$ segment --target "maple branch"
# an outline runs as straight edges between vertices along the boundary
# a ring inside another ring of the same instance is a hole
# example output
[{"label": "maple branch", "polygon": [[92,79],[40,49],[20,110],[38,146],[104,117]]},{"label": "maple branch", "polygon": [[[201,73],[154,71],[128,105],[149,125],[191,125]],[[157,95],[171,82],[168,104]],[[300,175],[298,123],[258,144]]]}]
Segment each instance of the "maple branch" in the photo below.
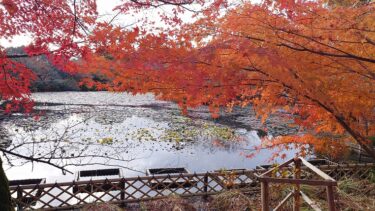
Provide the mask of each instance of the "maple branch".
[{"label": "maple branch", "polygon": [[[9,85],[7,77],[8,73],[7,75],[7,70],[5,69],[5,65],[0,66],[2,67],[4,76],[4,80],[6,85],[11,92],[13,92],[13,94],[17,93],[18,92],[14,91],[14,89]],[[10,78],[9,76],[10,80],[12,80],[11,76]]]},{"label": "maple branch", "polygon": [[108,23],[109,24],[111,24],[116,18],[116,17],[122,13],[121,9],[119,12],[114,15]]},{"label": "maple branch", "polygon": [[342,127],[353,137],[356,141],[367,153],[374,158],[375,158],[375,151],[373,147],[369,146],[370,145],[365,142],[370,143],[363,136],[351,128],[349,124],[346,122],[344,117],[335,113],[334,111],[327,106],[322,103],[318,100],[310,97],[311,96],[304,95],[304,97],[308,99],[317,104],[333,116]]},{"label": "maple branch", "polygon": [[[324,96],[324,92],[318,87],[314,87],[309,85],[310,84],[307,84],[305,80],[300,77],[298,73],[291,68],[288,68],[288,70],[294,77],[297,80],[303,85],[304,85],[306,90],[309,95],[315,95],[313,94],[317,92],[312,91],[315,89],[316,91],[320,93]],[[333,106],[336,111],[338,110],[332,102],[327,104]],[[315,97],[318,98],[320,97]],[[322,99],[321,97],[320,99]]]},{"label": "maple branch", "polygon": [[170,1],[166,0],[156,0],[156,2],[160,2],[164,4],[160,5],[155,5],[149,2],[150,1],[146,2],[142,2],[138,0],[129,0],[132,2],[138,4],[142,6],[149,6],[156,7],[164,5],[168,5],[181,6],[191,4],[196,0],[187,0],[179,2]]},{"label": "maple branch", "polygon": [[[74,37],[76,29],[76,26],[78,18],[76,14],[76,0],[74,0],[73,3],[73,7],[74,11],[73,16],[74,14],[74,21],[73,25],[74,23],[73,27],[72,36]],[[72,41],[73,43],[73,39],[72,37]]]},{"label": "maple branch", "polygon": [[[201,85],[203,86],[197,85],[187,85],[183,87],[176,87],[172,88],[168,87],[157,87],[147,89],[149,90],[184,90],[189,87],[196,87],[199,89],[219,88],[226,87],[246,86],[259,85],[256,83],[241,83],[239,84],[229,84],[211,85],[213,86],[207,85]],[[256,79],[252,79],[252,81],[257,81]],[[265,80],[257,80],[262,82]]]},{"label": "maple branch", "polygon": [[[295,42],[293,42],[289,40],[283,40],[298,46],[300,47],[296,47],[286,43],[282,43],[276,44],[276,46],[285,47],[286,47],[293,50],[303,52],[303,51],[325,56],[343,58],[347,58],[354,59],[371,63],[375,63],[375,59],[363,57],[358,56],[344,51],[329,45],[323,43],[309,37],[302,35],[290,32],[291,34],[305,38],[324,46],[327,47],[331,48],[335,50],[344,53],[342,54],[337,54],[321,51],[315,50],[308,48],[305,47],[305,46]],[[251,40],[259,41],[262,42],[266,42],[266,40],[261,38],[254,37],[249,35],[235,35],[231,34],[232,36],[241,37]],[[369,41],[367,42],[375,45],[375,42],[371,40],[367,39],[365,40]],[[271,26],[270,25],[271,29],[276,29]],[[288,33],[288,31],[284,31],[282,32]]]},{"label": "maple branch", "polygon": [[[370,70],[366,70],[368,71],[368,74],[364,74],[357,71],[341,63],[336,59],[333,57],[328,56],[327,58],[344,67],[350,72],[354,73],[372,80],[375,80],[375,76]],[[297,43],[286,40],[283,38],[279,36],[278,37],[278,38],[283,40],[300,46],[302,48],[298,48],[285,44],[286,43],[278,44],[276,45],[279,46],[287,47],[294,50],[301,51],[307,51],[304,46]],[[245,38],[251,40],[263,42],[267,41],[266,40],[259,38],[247,35],[240,35],[236,34],[238,35],[231,35],[234,36]],[[356,61],[365,69],[367,69],[367,67],[362,64],[361,61],[357,60]],[[367,43],[375,44],[375,42],[371,43],[373,41],[366,39],[369,42]]]},{"label": "maple branch", "polygon": [[375,45],[375,41],[370,39],[371,38],[365,37],[366,41],[371,44],[374,45]]},{"label": "maple branch", "polygon": [[[80,139],[76,139],[75,135],[72,130],[78,126],[85,123],[94,117],[93,115],[88,115],[82,120],[66,125],[60,134],[60,130],[52,131],[45,134],[45,138],[42,138],[39,133],[39,139],[32,137],[31,142],[27,141],[30,134],[27,133],[23,135],[26,140],[19,139],[12,141],[11,146],[5,149],[0,149],[4,154],[10,166],[15,166],[11,159],[8,158],[11,156],[17,156],[26,161],[27,162],[22,162],[18,165],[23,165],[28,162],[35,162],[44,163],[68,172],[73,173],[65,169],[70,166],[101,165],[122,167],[135,172],[141,173],[139,170],[133,169],[124,165],[111,164],[107,161],[119,161],[123,163],[133,161],[141,157],[123,157],[117,154],[129,149],[127,147],[123,147],[116,145],[105,145],[108,151],[101,153],[93,153],[90,151],[81,150],[69,152],[69,146],[73,146],[87,148],[88,146],[103,150],[103,144],[96,142],[84,142]],[[39,151],[41,146],[52,146],[45,151]],[[91,162],[98,158],[104,161],[102,162]],[[51,123],[46,122],[40,127],[44,127]],[[69,139],[70,140],[68,145],[62,142]],[[58,137],[52,139],[54,131]],[[25,149],[30,150],[31,155],[25,155],[28,153]],[[38,152],[34,151],[34,147],[38,150]],[[17,153],[18,148],[21,153]],[[65,145],[68,149],[64,148]]]},{"label": "maple branch", "polygon": [[[293,86],[289,85],[282,81],[278,79],[271,76],[265,72],[254,67],[248,70],[251,71],[255,71],[263,74],[274,79],[283,86],[288,89],[293,91],[319,106],[322,108],[334,117],[341,126],[348,132],[365,151],[374,158],[375,158],[375,151],[372,147],[365,143],[368,141],[360,134],[351,128],[349,124],[345,120],[345,118],[340,115],[336,114],[339,112],[336,112],[325,104],[321,102],[321,101],[306,94],[300,93],[299,89],[294,88]],[[249,68],[244,68],[242,69],[246,70]]]},{"label": "maple branch", "polygon": [[[368,73],[362,73],[354,69],[349,66],[344,64],[338,60],[333,58],[328,58],[331,60],[335,63],[341,66],[348,72],[359,75],[360,76],[367,78],[371,80],[375,80],[375,74],[364,65],[363,65],[361,61],[355,61]],[[335,69],[342,70],[335,67],[330,67]]]},{"label": "maple branch", "polygon": [[336,57],[341,58],[347,58],[354,59],[371,63],[375,63],[375,59],[368,58],[362,57],[347,53],[348,54],[336,54],[320,51],[315,50],[307,48],[301,45],[300,45],[301,47],[300,48],[294,47],[290,45],[283,43],[281,44],[277,44],[277,46],[281,46],[289,48],[293,50],[299,51],[303,52],[303,51],[312,53],[324,56]]},{"label": "maple branch", "polygon": [[163,4],[153,4],[150,2],[141,2],[138,0],[129,0],[132,2],[141,6],[145,6],[157,8],[165,5],[169,5],[176,6],[184,8],[184,9],[194,13],[199,12],[184,6],[187,5],[191,4],[196,0],[188,0],[180,2],[176,2],[165,0],[156,0],[156,2],[160,2]]},{"label": "maple branch", "polygon": [[300,47],[299,48],[283,43],[279,44],[279,46],[283,46],[298,51],[305,51],[316,54],[321,55],[334,57],[349,58],[355,59],[372,63],[375,63],[375,59],[368,58],[355,55],[330,45],[324,43],[312,38],[311,36],[308,36],[296,33],[289,30],[286,30],[282,28],[278,28],[276,27],[270,26],[271,28],[285,33],[294,35],[298,37],[301,37],[305,39],[309,40],[318,44],[325,47],[330,48],[334,50],[343,53],[341,54],[337,54],[326,52],[315,50],[310,48],[306,48],[305,45],[300,44],[289,40],[285,40],[288,42],[296,45]]},{"label": "maple branch", "polygon": [[35,54],[30,54],[32,55],[26,54],[22,54],[10,55],[0,56],[0,58],[7,58],[9,59],[22,58],[32,57],[45,55],[45,53],[39,53]]},{"label": "maple branch", "polygon": [[195,1],[193,0],[187,0],[180,2],[174,2],[166,0],[156,0],[165,4],[168,4],[178,6],[184,5],[191,4]]},{"label": "maple branch", "polygon": [[[87,27],[85,27],[83,23],[82,24],[80,20],[75,13],[75,11],[73,12],[70,10],[64,10],[60,7],[58,7],[54,5],[50,4],[49,6],[53,8],[54,9],[59,10],[64,13],[67,12],[69,14],[73,15],[76,21],[74,22],[77,23],[86,35],[90,35],[89,34],[87,31]],[[45,8],[46,7],[41,7],[41,6],[39,1],[37,0],[35,0],[35,1],[37,5],[37,6],[42,8],[42,9],[46,14],[50,14],[49,13]],[[75,5],[75,1],[77,0],[74,0],[74,4],[73,6]]]},{"label": "maple branch", "polygon": [[44,163],[52,166],[62,170],[64,172],[68,172],[72,174],[74,173],[70,171],[65,168],[45,160],[35,158],[31,156],[30,157],[26,156],[16,153],[13,152],[5,149],[4,148],[0,148],[0,152],[1,151],[4,153],[19,157],[24,159],[27,160],[34,162]]}]

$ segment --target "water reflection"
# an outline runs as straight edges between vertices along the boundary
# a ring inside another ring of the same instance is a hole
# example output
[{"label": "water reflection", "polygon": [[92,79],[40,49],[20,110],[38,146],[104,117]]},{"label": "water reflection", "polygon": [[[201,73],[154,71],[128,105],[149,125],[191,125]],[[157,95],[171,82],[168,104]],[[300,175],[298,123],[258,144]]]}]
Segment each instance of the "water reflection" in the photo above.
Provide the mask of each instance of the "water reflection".
[{"label": "water reflection", "polygon": [[[249,129],[259,127],[257,120],[251,121],[247,128],[241,127],[253,119],[257,119],[245,108],[234,114],[227,114],[230,118],[213,121],[205,108],[197,109],[191,112],[191,117],[182,116],[175,104],[156,100],[152,95],[133,96],[128,94],[117,94],[101,92],[89,93],[68,93],[39,93],[34,95],[39,110],[45,113],[38,121],[32,121],[33,117],[17,116],[4,120],[2,124],[12,141],[8,149],[23,155],[50,161],[57,165],[62,166],[73,172],[83,169],[103,168],[103,166],[118,166],[125,169],[125,176],[142,175],[147,168],[170,167],[186,167],[192,171],[209,171],[222,168],[252,168],[260,164],[267,162],[271,155],[272,151],[266,150],[259,152],[256,157],[249,159],[243,155],[246,149],[250,149],[259,144],[260,140],[257,131]],[[11,157],[8,161],[8,165],[21,166],[9,168],[5,171],[10,179],[26,178],[24,172],[28,172],[27,177],[47,177],[47,182],[73,180],[73,175],[62,176],[60,170],[43,164],[30,163]],[[289,157],[294,154],[291,150]],[[285,130],[291,130],[285,126]]]}]

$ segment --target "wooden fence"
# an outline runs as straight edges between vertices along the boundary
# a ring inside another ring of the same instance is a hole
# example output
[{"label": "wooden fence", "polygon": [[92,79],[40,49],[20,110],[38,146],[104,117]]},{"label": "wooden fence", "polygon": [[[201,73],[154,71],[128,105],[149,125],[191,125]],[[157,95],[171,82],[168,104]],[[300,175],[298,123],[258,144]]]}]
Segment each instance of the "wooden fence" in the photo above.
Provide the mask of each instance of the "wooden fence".
[{"label": "wooden fence", "polygon": [[[33,185],[12,186],[10,189],[15,207],[19,210],[26,210],[41,209],[52,210],[77,208],[89,203],[100,202],[109,202],[122,205],[128,203],[162,198],[171,194],[175,194],[186,197],[191,196],[206,196],[218,193],[228,189],[236,188],[240,188],[245,191],[249,191],[260,192],[259,176],[268,170],[263,169],[231,171],[171,175],[161,176],[150,176],[100,180],[83,181]],[[343,177],[348,176],[365,177],[371,169],[375,168],[375,164],[349,164],[347,165],[324,165],[318,167],[324,172],[337,180]],[[309,174],[304,171],[305,167],[301,167],[302,171],[301,177],[310,178]]]},{"label": "wooden fence", "polygon": [[[326,189],[328,209],[330,211],[335,211],[336,207],[334,197],[334,186],[337,186],[337,181],[304,159],[300,157],[289,160],[282,164],[274,167],[259,176],[259,180],[261,184],[262,211],[269,211],[271,206],[270,191],[270,186],[273,184],[283,184],[292,185],[292,187],[283,187],[284,191],[289,189],[289,193],[280,201],[275,208],[270,210],[278,211],[283,209],[287,202],[293,199],[293,211],[300,211],[301,207],[301,196],[303,201],[309,205],[309,207],[316,211],[321,211],[321,208],[310,198],[303,192],[301,190],[301,185],[314,186],[324,186]],[[302,171],[302,167],[304,167],[304,171]]]},{"label": "wooden fence", "polygon": [[109,201],[119,204],[161,198],[173,194],[177,194],[183,196],[205,196],[217,193],[229,188],[254,188],[258,185],[256,171],[252,171],[206,173],[184,174],[161,176],[155,176],[137,177],[116,179],[96,180],[49,184],[29,185],[10,187],[13,199],[16,206],[19,210],[24,209],[65,209],[78,207],[88,203]]}]

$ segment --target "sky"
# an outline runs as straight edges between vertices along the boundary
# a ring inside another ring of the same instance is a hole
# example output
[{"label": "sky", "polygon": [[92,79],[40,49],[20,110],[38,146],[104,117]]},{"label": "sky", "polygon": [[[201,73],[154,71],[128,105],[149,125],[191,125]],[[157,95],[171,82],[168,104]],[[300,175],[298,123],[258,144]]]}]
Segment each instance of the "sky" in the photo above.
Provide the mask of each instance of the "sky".
[{"label": "sky", "polygon": [[[121,3],[121,0],[97,0],[97,6],[99,14],[102,20],[110,20],[115,14],[116,13],[112,11],[113,8]],[[7,48],[8,47],[17,47],[25,45],[28,45],[31,41],[31,40],[30,36],[26,35],[21,35],[23,36],[15,36],[13,40],[11,41],[3,39],[0,38],[0,46]],[[130,21],[127,18],[123,16],[119,16],[114,23],[119,24],[123,23],[124,24],[125,24]]]},{"label": "sky", "polygon": [[[141,24],[140,19],[147,17],[152,20],[156,21],[156,27],[161,27],[165,26],[160,19],[158,12],[170,13],[172,6],[165,6],[160,9],[151,8],[143,11],[135,15],[129,14],[121,14],[117,16],[112,22],[112,24],[123,27],[127,27],[131,28]],[[117,11],[113,11],[113,8],[121,4],[124,0],[97,0],[97,7],[100,19],[99,20],[105,21],[109,21],[116,15]],[[11,41],[0,38],[0,47],[17,47],[27,45],[32,41],[30,35],[24,34],[26,35],[16,36]],[[185,22],[191,22],[194,20],[190,18],[193,13],[187,12],[179,17]],[[236,4],[245,1],[250,1],[248,0],[232,0],[232,3]],[[262,0],[250,0],[251,2],[256,3]],[[195,9],[200,9],[193,5],[188,7]],[[141,27],[145,28],[144,26]]]},{"label": "sky", "polygon": [[[145,10],[141,13],[137,13],[136,15],[128,14],[123,14],[117,15],[115,19],[111,23],[118,26],[125,27],[133,27],[137,26],[142,18],[148,17],[148,18],[156,21],[156,27],[163,27],[163,25],[159,20],[158,12],[162,11],[168,13],[172,7],[170,6],[165,6],[161,9],[152,8]],[[97,0],[97,7],[99,15],[99,20],[106,21],[110,21],[117,13],[117,11],[112,11],[115,7],[121,4],[122,0]],[[15,36],[13,40],[10,41],[5,39],[0,39],[0,46],[5,48],[10,47],[17,47],[27,45],[32,41],[30,35],[24,34],[26,35]],[[185,22],[189,22],[191,15],[185,14],[182,18]]]}]

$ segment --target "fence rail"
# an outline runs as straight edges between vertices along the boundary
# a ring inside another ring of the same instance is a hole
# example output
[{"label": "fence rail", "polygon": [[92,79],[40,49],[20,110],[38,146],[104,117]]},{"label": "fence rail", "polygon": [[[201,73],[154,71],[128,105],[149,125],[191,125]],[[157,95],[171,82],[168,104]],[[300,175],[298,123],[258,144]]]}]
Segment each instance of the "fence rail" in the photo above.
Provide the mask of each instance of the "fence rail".
[{"label": "fence rail", "polygon": [[19,209],[50,209],[63,208],[61,209],[74,208],[89,203],[110,201],[116,203],[125,203],[164,197],[173,194],[184,196],[210,195],[231,188],[241,187],[242,188],[251,188],[257,185],[257,171],[249,170],[251,171],[229,172],[184,174],[160,176],[133,177],[129,178],[81,181],[49,184],[29,185],[10,187],[12,196],[15,204]]},{"label": "fence rail", "polygon": [[[123,205],[127,203],[162,198],[172,194],[176,194],[184,197],[193,196],[206,196],[219,193],[225,190],[235,188],[240,188],[245,191],[260,191],[260,183],[257,177],[265,172],[265,169],[214,172],[187,174],[175,174],[155,176],[131,177],[127,178],[68,182],[46,184],[11,186],[10,189],[15,207],[19,210],[27,210],[40,209],[53,210],[77,208],[89,203],[100,202],[110,202]],[[375,164],[350,164],[346,165],[324,165],[317,167],[334,179],[338,180],[344,177],[354,176],[363,178],[367,176],[370,170],[375,168]],[[302,174],[301,177],[309,178],[308,174]]]},{"label": "fence rail", "polygon": [[[289,200],[293,199],[293,211],[301,211],[301,197],[314,211],[321,211],[320,207],[311,199],[306,194],[301,191],[301,185],[316,186],[326,186],[328,209],[330,211],[335,211],[336,206],[335,205],[333,187],[337,185],[337,181],[301,157],[297,158],[294,158],[282,164],[271,169],[259,176],[261,184],[262,211],[269,211],[272,200],[270,196],[270,186],[273,184],[292,184],[293,186],[289,193],[278,204],[276,208],[271,210],[277,211],[282,209]],[[303,173],[301,167],[305,167]]]}]

